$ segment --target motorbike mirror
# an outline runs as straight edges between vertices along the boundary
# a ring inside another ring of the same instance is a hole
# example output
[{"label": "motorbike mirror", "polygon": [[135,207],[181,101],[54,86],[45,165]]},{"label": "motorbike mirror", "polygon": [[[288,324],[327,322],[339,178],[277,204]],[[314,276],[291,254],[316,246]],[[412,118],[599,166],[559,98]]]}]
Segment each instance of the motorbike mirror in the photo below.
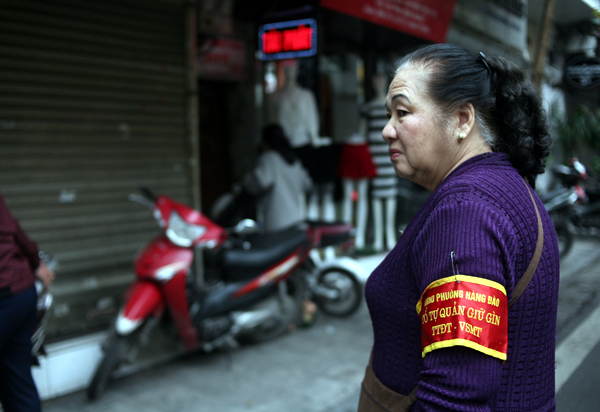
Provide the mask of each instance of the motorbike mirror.
[{"label": "motorbike mirror", "polygon": [[243,234],[254,233],[258,230],[258,226],[254,220],[250,219],[242,219],[234,228],[234,233],[239,234]]},{"label": "motorbike mirror", "polygon": [[128,199],[131,201],[136,202],[145,206],[152,210],[154,207],[154,202],[151,201],[147,198],[143,196],[136,194],[129,194]]},{"label": "motorbike mirror", "polygon": [[144,186],[140,186],[139,189],[145,197],[152,201],[153,202],[155,202],[157,197],[150,189]]}]

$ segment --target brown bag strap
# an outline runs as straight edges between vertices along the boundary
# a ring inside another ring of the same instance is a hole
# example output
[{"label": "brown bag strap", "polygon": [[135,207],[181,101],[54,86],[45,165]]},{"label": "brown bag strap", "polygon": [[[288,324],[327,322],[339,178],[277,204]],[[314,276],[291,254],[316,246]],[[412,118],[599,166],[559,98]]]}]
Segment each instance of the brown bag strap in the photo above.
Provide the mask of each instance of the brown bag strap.
[{"label": "brown bag strap", "polygon": [[529,265],[525,273],[515,287],[509,304],[509,308],[516,302],[527,287],[531,280],[536,270],[542,253],[543,245],[543,227],[540,214],[529,185],[524,177],[523,181],[527,188],[534,206],[536,213],[538,224],[538,235],[535,252]]},{"label": "brown bag strap", "polygon": [[358,412],[407,412],[416,400],[416,395],[417,387],[414,388],[410,394],[405,396],[391,390],[379,381],[372,368],[372,353],[365,372],[365,376],[361,385],[361,391],[359,401]]}]

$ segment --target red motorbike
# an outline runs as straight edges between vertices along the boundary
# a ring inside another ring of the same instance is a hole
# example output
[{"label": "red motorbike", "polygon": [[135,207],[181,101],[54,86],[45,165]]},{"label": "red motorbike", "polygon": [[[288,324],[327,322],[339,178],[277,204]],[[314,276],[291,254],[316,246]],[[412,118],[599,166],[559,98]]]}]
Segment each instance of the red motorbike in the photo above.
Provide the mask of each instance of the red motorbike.
[{"label": "red motorbike", "polygon": [[[148,343],[151,331],[159,325],[175,331],[175,335],[183,341],[186,351],[237,347],[239,340],[262,341],[280,335],[301,321],[303,300],[308,297],[312,299],[327,312],[343,316],[355,311],[362,300],[362,291],[356,277],[357,264],[348,257],[320,263],[315,258],[315,248],[334,245],[349,248],[353,246],[353,227],[345,224],[307,223],[302,226],[272,234],[252,233],[253,222],[245,219],[233,229],[227,230],[214,223],[201,213],[163,195],[155,196],[147,189],[141,188],[145,196],[131,195],[130,199],[149,206],[163,232],[147,244],[135,258],[136,279],[126,292],[123,305],[103,346],[103,356],[87,389],[88,399],[95,399],[102,393],[120,365],[132,361],[138,349]],[[195,277],[195,250],[201,251],[204,271],[204,282],[198,287]]]}]

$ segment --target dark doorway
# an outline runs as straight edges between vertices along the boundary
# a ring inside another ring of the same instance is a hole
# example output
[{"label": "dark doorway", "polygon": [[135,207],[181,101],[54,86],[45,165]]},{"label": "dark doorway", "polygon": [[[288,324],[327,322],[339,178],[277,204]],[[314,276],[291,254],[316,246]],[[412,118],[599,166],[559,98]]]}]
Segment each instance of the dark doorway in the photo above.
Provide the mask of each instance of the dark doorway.
[{"label": "dark doorway", "polygon": [[229,108],[228,99],[231,93],[231,84],[224,82],[218,82],[198,81],[200,153],[201,191],[201,206],[204,213],[209,215],[212,206],[218,197],[229,190],[233,183],[231,161],[229,150],[229,143],[231,134],[229,128]]}]

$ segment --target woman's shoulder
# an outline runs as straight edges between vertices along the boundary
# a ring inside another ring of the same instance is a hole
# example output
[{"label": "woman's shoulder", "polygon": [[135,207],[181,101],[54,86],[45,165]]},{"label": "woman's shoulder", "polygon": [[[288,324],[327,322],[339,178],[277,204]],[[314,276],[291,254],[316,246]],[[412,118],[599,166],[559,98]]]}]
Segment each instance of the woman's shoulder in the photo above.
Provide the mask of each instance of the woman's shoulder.
[{"label": "woman's shoulder", "polygon": [[479,203],[485,207],[495,208],[518,207],[524,200],[530,202],[527,192],[527,187],[522,178],[514,168],[505,164],[493,165],[488,164],[470,168],[454,176],[450,176],[447,182],[440,186],[440,190],[435,193],[438,202],[444,204],[468,200],[472,202]]},{"label": "woman's shoulder", "polygon": [[523,219],[518,217],[519,209],[505,201],[504,194],[499,192],[506,189],[501,185],[470,178],[461,178],[454,181],[435,194],[429,210],[423,215],[412,245],[413,266],[418,268],[420,286],[425,287],[443,275],[451,272],[449,251],[455,252],[462,271],[473,276],[484,277],[505,285],[508,280],[508,274],[514,272],[503,267],[503,262],[510,261],[510,267],[514,267],[514,262],[519,261],[523,242],[522,225]]},{"label": "woman's shoulder", "polygon": [[431,207],[426,219],[423,223],[423,229],[430,222],[438,220],[443,216],[441,222],[453,220],[460,223],[461,228],[456,226],[455,230],[464,230],[468,232],[471,228],[479,227],[503,239],[514,238],[511,242],[515,241],[520,242],[523,237],[534,237],[537,229],[537,223],[536,214],[529,191],[534,191],[513,168],[475,168],[468,173],[464,173],[455,177],[436,192],[432,200]]},{"label": "woman's shoulder", "polygon": [[473,228],[480,227],[487,231],[492,231],[501,237],[520,237],[518,230],[526,222],[536,217],[525,185],[520,176],[514,171],[476,169],[468,173],[463,174],[452,179],[437,190],[432,194],[429,209],[424,214],[420,230],[425,230],[434,222],[438,225],[453,222],[456,226],[454,230],[468,231]]},{"label": "woman's shoulder", "polygon": [[427,221],[434,214],[442,212],[446,216],[468,221],[479,218],[484,219],[491,219],[499,221],[506,220],[512,220],[511,216],[514,212],[518,212],[518,206],[519,202],[510,201],[511,194],[508,188],[501,185],[497,185],[493,182],[487,183],[488,182],[465,180],[457,180],[432,196],[432,202]]}]

